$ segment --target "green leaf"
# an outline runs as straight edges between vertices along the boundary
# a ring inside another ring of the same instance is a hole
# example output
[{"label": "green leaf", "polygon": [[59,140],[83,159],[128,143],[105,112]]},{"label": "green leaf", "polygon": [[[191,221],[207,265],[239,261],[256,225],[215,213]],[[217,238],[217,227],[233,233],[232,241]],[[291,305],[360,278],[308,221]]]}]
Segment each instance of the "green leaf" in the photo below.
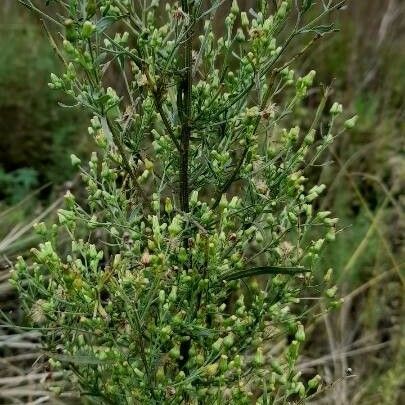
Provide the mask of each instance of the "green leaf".
[{"label": "green leaf", "polygon": [[117,21],[117,17],[111,16],[105,16],[98,20],[96,24],[96,29],[98,33],[102,33],[103,32],[109,27]]},{"label": "green leaf", "polygon": [[331,24],[327,25],[320,25],[313,27],[305,29],[300,30],[301,33],[315,33],[318,35],[322,35],[333,32],[334,30],[334,24]]},{"label": "green leaf", "polygon": [[259,275],[268,275],[287,274],[291,275],[309,272],[310,270],[306,269],[303,267],[288,267],[266,266],[261,267],[257,267],[243,270],[222,275],[221,280],[228,281],[234,280],[238,280],[244,278],[251,277]]},{"label": "green leaf", "polygon": [[314,0],[303,0],[302,8],[302,12],[306,12],[307,11],[313,6],[314,2]]}]

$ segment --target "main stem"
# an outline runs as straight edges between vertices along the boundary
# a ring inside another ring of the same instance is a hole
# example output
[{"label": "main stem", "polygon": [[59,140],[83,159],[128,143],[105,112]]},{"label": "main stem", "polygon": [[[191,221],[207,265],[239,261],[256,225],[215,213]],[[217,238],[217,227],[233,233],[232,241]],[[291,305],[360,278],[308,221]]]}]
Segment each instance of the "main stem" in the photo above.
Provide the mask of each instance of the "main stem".
[{"label": "main stem", "polygon": [[[181,125],[179,157],[179,181],[180,207],[183,212],[189,213],[189,151],[191,134],[192,94],[192,32],[191,9],[189,4],[189,0],[182,0],[181,4],[183,11],[188,19],[185,31],[185,39],[181,46],[180,51],[182,77],[179,84],[178,93],[177,104]],[[180,353],[181,357],[179,363],[180,370],[188,362],[191,343],[191,339],[181,342],[180,349]],[[187,232],[183,238],[183,244],[186,250],[189,249]]]},{"label": "main stem", "polygon": [[179,87],[178,110],[180,114],[181,125],[180,144],[180,168],[179,172],[180,190],[180,207],[183,212],[189,212],[189,149],[191,133],[192,89],[192,35],[190,6],[188,0],[182,0],[182,9],[189,21],[186,30],[186,38],[180,49],[182,76]]}]

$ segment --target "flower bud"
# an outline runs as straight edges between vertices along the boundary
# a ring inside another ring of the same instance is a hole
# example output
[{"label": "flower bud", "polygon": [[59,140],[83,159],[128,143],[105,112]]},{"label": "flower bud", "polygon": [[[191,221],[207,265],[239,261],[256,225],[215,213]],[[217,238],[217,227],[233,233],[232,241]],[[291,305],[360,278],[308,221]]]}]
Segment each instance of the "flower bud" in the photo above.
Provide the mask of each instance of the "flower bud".
[{"label": "flower bud", "polygon": [[183,247],[181,247],[178,254],[178,259],[181,264],[185,263],[187,261],[188,257],[186,249]]},{"label": "flower bud", "polygon": [[71,154],[70,157],[71,158],[71,162],[72,166],[79,166],[81,162],[81,161],[75,154]]},{"label": "flower bud", "polygon": [[169,352],[169,354],[172,358],[177,359],[181,358],[180,357],[180,349],[178,345],[175,345]]},{"label": "flower bud", "polygon": [[333,273],[333,269],[331,268],[329,268],[326,273],[324,277],[324,281],[327,282],[328,282],[332,279]]},{"label": "flower bud", "polygon": [[344,124],[346,129],[350,129],[354,128],[358,120],[358,116],[356,115],[350,119],[346,120]]},{"label": "flower bud", "polygon": [[315,78],[316,72],[315,70],[311,70],[307,75],[303,77],[303,83],[308,87],[312,86],[314,78]]},{"label": "flower bud", "polygon": [[141,263],[145,266],[149,265],[151,261],[151,257],[148,250],[145,250],[145,251],[142,256],[141,259]]},{"label": "flower bud", "polygon": [[214,364],[209,364],[204,367],[203,371],[203,375],[204,375],[209,378],[209,377],[213,377],[217,374],[218,368],[219,367],[218,363],[212,363]]},{"label": "flower bud", "polygon": [[226,195],[227,194],[222,194],[219,204],[219,208],[222,209],[226,208],[228,205],[228,201]]},{"label": "flower bud", "polygon": [[342,113],[343,109],[342,105],[336,102],[331,106],[330,113],[333,115],[337,115],[341,113]]},{"label": "flower bud", "polygon": [[334,286],[332,287],[328,289],[327,289],[325,293],[328,298],[334,298],[336,296],[337,290],[337,286]]},{"label": "flower bud", "polygon": [[247,28],[249,25],[249,20],[246,12],[242,12],[240,16],[241,16],[241,23],[242,27]]},{"label": "flower bud", "polygon": [[260,366],[262,366],[265,362],[264,355],[263,357],[263,352],[261,348],[258,348],[255,355],[254,360],[254,364],[259,367]]},{"label": "flower bud", "polygon": [[191,206],[195,206],[197,204],[198,200],[198,192],[197,190],[193,190],[192,194],[191,192],[190,200],[190,204]]},{"label": "flower bud", "polygon": [[154,167],[154,166],[153,162],[146,158],[145,157],[144,162],[145,168],[150,171],[152,171]]},{"label": "flower bud", "polygon": [[180,216],[178,215],[176,215],[173,219],[171,223],[168,227],[169,234],[173,237],[174,237],[180,234],[182,230],[182,220]]},{"label": "flower bud", "polygon": [[313,378],[308,381],[308,387],[311,389],[316,389],[318,387],[322,380],[322,377],[318,374],[313,377]]},{"label": "flower bud", "polygon": [[231,10],[230,10],[232,14],[237,15],[239,12],[239,7],[237,1],[238,0],[233,0],[231,7]]},{"label": "flower bud", "polygon": [[226,336],[223,341],[224,347],[228,349],[232,348],[235,342],[235,336],[232,332]]},{"label": "flower bud", "polygon": [[219,361],[219,370],[222,374],[226,372],[228,369],[228,356],[224,355],[221,355],[221,357]]},{"label": "flower bud", "polygon": [[212,347],[213,351],[218,352],[220,351],[223,345],[223,343],[224,339],[222,338],[218,338],[212,345]]},{"label": "flower bud", "polygon": [[280,17],[278,18],[283,19],[286,15],[288,8],[288,3],[287,1],[283,1],[280,5],[277,12],[277,17]]},{"label": "flower bud", "polygon": [[299,342],[301,342],[305,341],[305,337],[306,339],[304,328],[302,324],[300,323],[298,326],[298,327],[297,331],[295,335],[295,339]]},{"label": "flower bud", "polygon": [[324,243],[325,240],[321,238],[322,239],[317,240],[314,244],[313,246],[313,250],[316,252],[320,252]]},{"label": "flower bud", "polygon": [[242,29],[240,28],[238,28],[236,34],[237,35],[235,37],[236,41],[240,42],[244,42],[246,38],[244,33]]},{"label": "flower bud", "polygon": [[85,39],[87,39],[91,37],[91,36],[94,32],[96,28],[96,26],[90,21],[85,21],[82,27],[82,37]]},{"label": "flower bud", "polygon": [[165,202],[165,209],[166,213],[170,214],[173,210],[173,207],[171,199],[168,197],[166,197]]},{"label": "flower bud", "polygon": [[64,40],[63,43],[64,48],[67,53],[69,54],[73,54],[75,53],[75,49],[71,42],[67,40]]}]

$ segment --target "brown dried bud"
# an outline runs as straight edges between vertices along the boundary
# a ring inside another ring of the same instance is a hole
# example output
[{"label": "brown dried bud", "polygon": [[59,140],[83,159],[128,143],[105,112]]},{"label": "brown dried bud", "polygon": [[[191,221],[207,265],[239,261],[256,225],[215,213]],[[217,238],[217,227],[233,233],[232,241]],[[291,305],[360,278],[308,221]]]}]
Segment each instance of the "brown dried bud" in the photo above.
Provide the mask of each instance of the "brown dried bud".
[{"label": "brown dried bud", "polygon": [[233,233],[229,235],[229,241],[234,242],[237,240],[237,236],[236,233]]},{"label": "brown dried bud", "polygon": [[146,249],[141,258],[141,263],[145,266],[147,266],[149,263],[150,265],[151,257],[148,250]]}]

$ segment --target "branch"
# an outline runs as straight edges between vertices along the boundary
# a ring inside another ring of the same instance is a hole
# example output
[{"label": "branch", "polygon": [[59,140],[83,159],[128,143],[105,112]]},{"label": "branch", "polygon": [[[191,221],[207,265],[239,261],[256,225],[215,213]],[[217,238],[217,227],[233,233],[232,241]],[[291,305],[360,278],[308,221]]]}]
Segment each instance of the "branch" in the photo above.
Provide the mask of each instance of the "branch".
[{"label": "branch", "polygon": [[119,135],[115,126],[113,122],[106,116],[106,121],[108,126],[110,130],[115,144],[121,156],[123,165],[125,169],[128,173],[133,181],[135,187],[144,200],[147,198],[143,190],[138,183],[136,176],[130,165],[125,149],[120,139]]}]

